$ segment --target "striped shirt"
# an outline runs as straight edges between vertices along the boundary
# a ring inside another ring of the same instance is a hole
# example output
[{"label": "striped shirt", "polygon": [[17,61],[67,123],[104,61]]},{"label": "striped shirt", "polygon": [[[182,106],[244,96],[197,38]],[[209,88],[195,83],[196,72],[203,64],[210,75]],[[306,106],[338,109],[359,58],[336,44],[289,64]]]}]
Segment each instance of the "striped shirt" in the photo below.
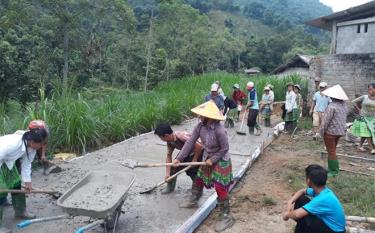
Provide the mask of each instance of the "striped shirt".
[{"label": "striped shirt", "polygon": [[325,133],[326,134],[341,136],[346,134],[346,127],[347,111],[348,113],[347,107],[344,101],[340,101],[340,102],[335,101],[330,103],[323,114],[322,125],[321,123],[320,133],[323,137]]}]

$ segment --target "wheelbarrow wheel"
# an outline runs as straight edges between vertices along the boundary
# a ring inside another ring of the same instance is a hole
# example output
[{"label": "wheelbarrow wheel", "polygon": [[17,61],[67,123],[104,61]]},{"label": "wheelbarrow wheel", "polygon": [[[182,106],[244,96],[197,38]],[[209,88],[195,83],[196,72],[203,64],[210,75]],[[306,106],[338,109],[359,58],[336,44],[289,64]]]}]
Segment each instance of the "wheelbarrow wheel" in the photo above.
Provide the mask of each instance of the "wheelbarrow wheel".
[{"label": "wheelbarrow wheel", "polygon": [[110,216],[106,218],[105,224],[106,232],[110,232],[112,231],[114,233],[116,229],[117,223],[118,225],[118,220],[121,214],[121,208],[123,204],[123,203],[117,207],[114,213]]}]

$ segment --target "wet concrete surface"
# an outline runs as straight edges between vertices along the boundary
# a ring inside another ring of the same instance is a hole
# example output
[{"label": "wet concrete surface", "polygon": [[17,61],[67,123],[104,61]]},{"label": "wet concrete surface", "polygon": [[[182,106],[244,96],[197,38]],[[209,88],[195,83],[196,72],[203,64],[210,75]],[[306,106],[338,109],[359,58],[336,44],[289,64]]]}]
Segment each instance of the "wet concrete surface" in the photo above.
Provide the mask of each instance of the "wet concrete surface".
[{"label": "wet concrete surface", "polygon": [[[118,164],[122,161],[131,159],[145,163],[157,163],[164,162],[167,147],[152,133],[136,137],[89,154],[79,159],[61,165],[63,172],[46,176],[42,175],[42,170],[34,171],[33,176],[33,184],[35,188],[56,190],[65,192],[91,171],[100,170],[124,170],[136,173],[136,181],[129,191],[127,199],[122,208],[124,212],[120,217],[116,232],[123,233],[127,232],[142,233],[150,232],[159,233],[173,232],[196,210],[179,208],[178,204],[184,200],[190,193],[191,181],[187,174],[182,174],[178,177],[176,191],[167,195],[162,195],[159,189],[149,194],[139,194],[139,192],[151,187],[164,179],[165,173],[165,168],[137,168],[133,170],[124,167]],[[32,225],[24,229],[18,229],[14,226],[21,221],[12,219],[14,213],[11,207],[6,207],[4,217],[4,225],[10,228],[15,232],[39,233],[72,232],[94,220],[88,217],[78,216],[67,219]],[[262,136],[239,135],[235,133],[240,123],[236,123],[235,127],[228,130],[230,150],[233,166],[233,174],[237,171],[251,153],[263,140],[268,134],[272,134],[272,129],[263,129]],[[49,196],[34,194],[28,197],[28,207],[31,212],[36,213],[38,217],[48,217],[63,214],[63,210],[56,205],[56,200]],[[192,120],[173,127],[174,130],[184,130],[191,132],[198,120]],[[204,202],[214,190],[205,190],[204,194],[199,203]],[[98,227],[86,232],[103,232],[103,228]],[[123,185],[120,181],[117,185]],[[244,127],[245,132],[248,127]]]}]

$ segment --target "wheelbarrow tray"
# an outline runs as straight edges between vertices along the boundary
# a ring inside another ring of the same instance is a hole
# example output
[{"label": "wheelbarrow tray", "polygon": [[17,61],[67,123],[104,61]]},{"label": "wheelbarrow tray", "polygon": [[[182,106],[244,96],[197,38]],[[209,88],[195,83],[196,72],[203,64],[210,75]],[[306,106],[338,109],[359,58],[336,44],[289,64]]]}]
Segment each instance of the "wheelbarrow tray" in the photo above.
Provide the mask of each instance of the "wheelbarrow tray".
[{"label": "wheelbarrow tray", "polygon": [[72,216],[88,216],[90,217],[104,219],[112,216],[120,204],[122,205],[126,198],[128,190],[134,182],[135,178],[135,174],[118,170],[114,171],[98,171],[92,172],[87,175],[59,198],[57,202],[57,205],[63,208],[65,212]]}]

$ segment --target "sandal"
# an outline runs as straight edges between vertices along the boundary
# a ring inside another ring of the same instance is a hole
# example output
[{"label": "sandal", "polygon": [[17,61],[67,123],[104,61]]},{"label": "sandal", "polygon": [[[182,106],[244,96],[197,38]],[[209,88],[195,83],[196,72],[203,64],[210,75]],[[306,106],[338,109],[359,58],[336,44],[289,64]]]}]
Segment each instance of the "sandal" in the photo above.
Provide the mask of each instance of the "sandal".
[{"label": "sandal", "polygon": [[365,149],[367,148],[365,148],[362,146],[358,146],[358,148],[357,149],[362,152],[368,151]]}]

